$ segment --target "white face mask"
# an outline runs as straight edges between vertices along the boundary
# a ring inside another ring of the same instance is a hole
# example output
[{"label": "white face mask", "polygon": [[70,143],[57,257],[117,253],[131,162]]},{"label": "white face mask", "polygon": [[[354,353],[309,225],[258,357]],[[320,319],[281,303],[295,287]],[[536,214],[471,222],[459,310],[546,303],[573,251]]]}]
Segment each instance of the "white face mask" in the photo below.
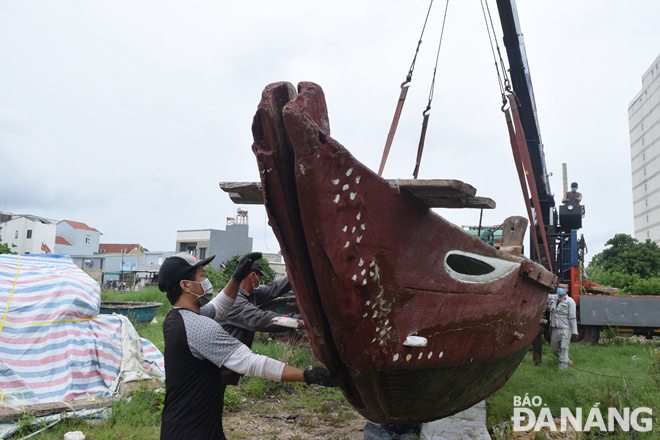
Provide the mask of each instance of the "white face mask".
[{"label": "white face mask", "polygon": [[213,288],[212,284],[208,278],[204,278],[204,280],[200,282],[192,281],[187,281],[192,283],[201,284],[202,288],[204,289],[204,293],[201,295],[197,295],[191,291],[191,293],[197,297],[199,302],[200,306],[203,306],[210,302],[213,296]]}]

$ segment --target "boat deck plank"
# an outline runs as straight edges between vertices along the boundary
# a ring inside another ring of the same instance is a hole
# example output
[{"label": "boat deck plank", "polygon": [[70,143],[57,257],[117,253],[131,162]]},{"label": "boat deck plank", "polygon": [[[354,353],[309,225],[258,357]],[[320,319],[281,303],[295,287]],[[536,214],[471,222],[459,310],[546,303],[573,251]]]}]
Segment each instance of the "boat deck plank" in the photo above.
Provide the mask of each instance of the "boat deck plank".
[{"label": "boat deck plank", "polygon": [[[495,201],[489,198],[476,196],[476,188],[459,180],[450,180],[432,179],[428,180],[412,179],[399,179],[397,180],[387,180],[391,185],[402,189],[429,208],[457,208],[494,209],[496,205]],[[220,182],[219,186],[223,191],[227,192],[231,200],[236,204],[246,205],[255,204],[263,204],[263,195],[260,182]]]},{"label": "boat deck plank", "polygon": [[264,204],[262,188],[261,182],[220,182],[219,185],[222,190],[228,193],[231,200],[236,204]]}]

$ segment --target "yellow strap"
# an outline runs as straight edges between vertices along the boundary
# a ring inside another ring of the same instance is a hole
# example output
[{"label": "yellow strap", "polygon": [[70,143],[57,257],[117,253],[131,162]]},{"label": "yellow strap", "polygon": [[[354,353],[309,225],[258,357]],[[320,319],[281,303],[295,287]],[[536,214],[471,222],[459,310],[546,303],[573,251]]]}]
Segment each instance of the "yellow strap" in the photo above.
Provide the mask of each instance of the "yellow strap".
[{"label": "yellow strap", "polygon": [[92,318],[83,318],[68,320],[56,320],[52,321],[36,322],[32,322],[13,324],[6,324],[6,326],[17,327],[15,326],[20,326],[39,325],[54,324],[68,322],[80,322],[94,319],[94,317],[90,317]]},{"label": "yellow strap", "polygon": [[2,323],[0,323],[0,333],[2,332],[10,305],[11,301],[17,281],[18,276],[20,271],[20,253],[18,256],[18,265],[14,281],[12,287],[11,291],[4,314],[2,321]]}]

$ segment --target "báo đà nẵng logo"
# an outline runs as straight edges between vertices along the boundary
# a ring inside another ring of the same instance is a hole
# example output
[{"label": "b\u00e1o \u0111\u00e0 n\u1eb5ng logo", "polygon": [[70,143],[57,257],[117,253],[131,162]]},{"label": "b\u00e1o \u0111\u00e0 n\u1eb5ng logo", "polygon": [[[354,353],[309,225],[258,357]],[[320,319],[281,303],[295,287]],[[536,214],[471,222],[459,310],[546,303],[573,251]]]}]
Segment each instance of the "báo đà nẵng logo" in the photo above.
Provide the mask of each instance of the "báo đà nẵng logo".
[{"label": "b\u00e1o \u0111\u00e0 n\u1eb5ng logo", "polygon": [[545,427],[553,432],[566,432],[569,425],[577,432],[613,432],[617,427],[625,432],[633,431],[642,432],[652,431],[652,409],[647,407],[630,408],[626,407],[621,409],[601,407],[597,401],[593,406],[585,408],[578,407],[573,410],[563,406],[560,411],[560,423],[558,427],[549,409],[542,401],[540,396],[529,397],[526,393],[523,397],[517,396],[513,397],[514,414],[512,418],[514,432],[525,431],[539,431]]}]

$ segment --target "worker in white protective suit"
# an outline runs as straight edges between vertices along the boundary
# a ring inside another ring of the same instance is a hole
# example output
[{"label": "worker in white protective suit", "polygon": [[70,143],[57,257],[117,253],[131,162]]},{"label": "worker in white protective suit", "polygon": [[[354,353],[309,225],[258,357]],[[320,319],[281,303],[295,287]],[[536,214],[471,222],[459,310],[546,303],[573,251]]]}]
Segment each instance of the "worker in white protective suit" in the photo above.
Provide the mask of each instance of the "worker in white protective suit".
[{"label": "worker in white protective suit", "polygon": [[571,335],[577,335],[576,306],[574,300],[567,295],[567,291],[565,287],[558,287],[555,294],[550,294],[548,298],[548,306],[550,313],[551,346],[553,352],[558,359],[559,363],[559,370],[564,370],[575,364],[568,357]]}]

